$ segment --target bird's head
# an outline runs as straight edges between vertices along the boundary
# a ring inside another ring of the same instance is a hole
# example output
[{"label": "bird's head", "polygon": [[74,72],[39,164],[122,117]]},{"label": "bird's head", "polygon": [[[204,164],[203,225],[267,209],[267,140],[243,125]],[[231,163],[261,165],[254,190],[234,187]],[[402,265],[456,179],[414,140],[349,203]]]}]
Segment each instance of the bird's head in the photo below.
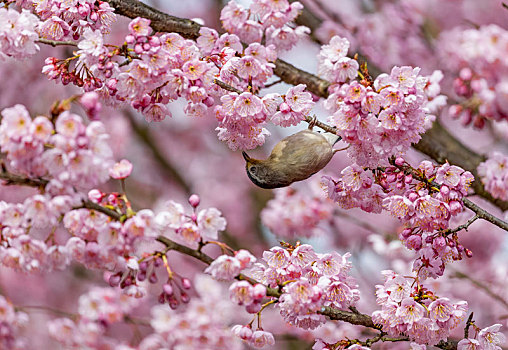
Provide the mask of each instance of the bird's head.
[{"label": "bird's head", "polygon": [[246,171],[249,178],[254,184],[262,188],[268,188],[280,187],[278,186],[274,186],[272,176],[273,175],[265,161],[252,158],[245,152],[241,152],[246,162]]}]

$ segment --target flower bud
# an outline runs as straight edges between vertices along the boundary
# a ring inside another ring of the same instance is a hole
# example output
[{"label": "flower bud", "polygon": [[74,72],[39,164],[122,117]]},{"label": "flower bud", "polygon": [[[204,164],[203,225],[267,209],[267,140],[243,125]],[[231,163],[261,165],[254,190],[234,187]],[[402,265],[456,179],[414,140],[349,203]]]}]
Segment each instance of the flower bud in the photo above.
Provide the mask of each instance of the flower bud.
[{"label": "flower bud", "polygon": [[194,194],[192,194],[189,198],[188,200],[190,205],[195,208],[200,204],[200,199],[198,195]]}]

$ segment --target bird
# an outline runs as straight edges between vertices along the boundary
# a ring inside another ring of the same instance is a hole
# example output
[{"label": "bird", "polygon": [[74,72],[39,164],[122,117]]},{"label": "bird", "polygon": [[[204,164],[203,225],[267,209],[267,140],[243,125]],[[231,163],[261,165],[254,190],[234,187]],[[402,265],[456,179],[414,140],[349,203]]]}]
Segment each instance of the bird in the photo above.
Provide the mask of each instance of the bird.
[{"label": "bird", "polygon": [[249,178],[254,184],[262,188],[269,189],[284,187],[288,186],[294,182],[305,180],[325,167],[329,162],[338,150],[332,148],[335,143],[340,140],[340,136],[331,133],[322,134],[312,130],[310,126],[309,128],[296,133],[285,138],[278,142],[273,149],[269,157],[264,160],[252,159],[245,151],[241,152],[246,162],[246,171]]}]

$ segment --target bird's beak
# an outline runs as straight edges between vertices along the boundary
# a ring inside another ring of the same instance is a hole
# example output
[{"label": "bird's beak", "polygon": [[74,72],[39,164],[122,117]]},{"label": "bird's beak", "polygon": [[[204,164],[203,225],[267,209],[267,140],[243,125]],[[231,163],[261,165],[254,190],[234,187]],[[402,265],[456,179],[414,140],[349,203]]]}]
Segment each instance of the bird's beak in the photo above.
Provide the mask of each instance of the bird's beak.
[{"label": "bird's beak", "polygon": [[242,151],[243,158],[244,158],[246,162],[250,162],[251,160],[251,159],[248,154],[244,151]]}]

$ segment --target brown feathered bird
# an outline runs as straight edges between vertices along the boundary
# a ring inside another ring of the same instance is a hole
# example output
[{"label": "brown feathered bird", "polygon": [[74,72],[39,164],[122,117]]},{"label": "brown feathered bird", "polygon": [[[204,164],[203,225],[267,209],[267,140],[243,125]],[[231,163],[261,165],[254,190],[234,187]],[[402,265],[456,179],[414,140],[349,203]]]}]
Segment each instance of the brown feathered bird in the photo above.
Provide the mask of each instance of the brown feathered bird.
[{"label": "brown feathered bird", "polygon": [[242,152],[244,158],[246,162],[246,167],[247,175],[254,184],[260,187],[268,189],[288,186],[294,182],[304,180],[308,178],[326,166],[336,152],[332,147],[341,137],[333,134],[323,134],[307,129],[282,139],[274,148],[269,157],[265,160],[261,160],[250,158],[246,152]]}]

